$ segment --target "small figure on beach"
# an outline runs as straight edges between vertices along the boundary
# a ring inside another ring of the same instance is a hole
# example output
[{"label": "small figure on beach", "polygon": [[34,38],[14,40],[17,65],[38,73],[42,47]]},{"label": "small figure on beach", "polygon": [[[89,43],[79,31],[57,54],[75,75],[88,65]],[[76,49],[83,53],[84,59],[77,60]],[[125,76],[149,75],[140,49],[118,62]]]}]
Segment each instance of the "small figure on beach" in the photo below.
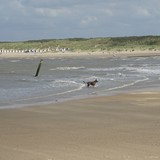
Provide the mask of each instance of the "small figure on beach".
[{"label": "small figure on beach", "polygon": [[86,85],[87,83],[87,87],[93,86],[94,87],[98,81],[96,78],[94,81],[89,81],[87,82],[83,81]]}]

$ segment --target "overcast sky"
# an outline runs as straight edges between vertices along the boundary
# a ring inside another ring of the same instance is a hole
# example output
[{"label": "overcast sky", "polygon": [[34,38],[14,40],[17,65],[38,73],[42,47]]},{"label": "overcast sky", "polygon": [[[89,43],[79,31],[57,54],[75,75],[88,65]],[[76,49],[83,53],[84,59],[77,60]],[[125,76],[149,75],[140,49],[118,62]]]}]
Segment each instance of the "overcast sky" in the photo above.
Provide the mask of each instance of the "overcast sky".
[{"label": "overcast sky", "polygon": [[160,35],[160,0],[0,0],[0,41],[16,41],[27,40],[48,39],[71,38],[80,37],[82,38],[99,37],[140,36],[141,35]]}]

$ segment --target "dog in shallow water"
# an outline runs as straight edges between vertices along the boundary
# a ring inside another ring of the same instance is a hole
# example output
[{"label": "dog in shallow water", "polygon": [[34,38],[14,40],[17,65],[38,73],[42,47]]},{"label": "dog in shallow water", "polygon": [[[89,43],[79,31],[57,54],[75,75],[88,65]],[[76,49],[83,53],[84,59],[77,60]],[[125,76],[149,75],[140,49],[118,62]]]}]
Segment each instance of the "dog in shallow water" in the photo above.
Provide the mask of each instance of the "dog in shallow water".
[{"label": "dog in shallow water", "polygon": [[96,78],[94,81],[90,81],[86,82],[83,81],[86,85],[87,83],[87,87],[93,86],[94,87],[98,81]]}]

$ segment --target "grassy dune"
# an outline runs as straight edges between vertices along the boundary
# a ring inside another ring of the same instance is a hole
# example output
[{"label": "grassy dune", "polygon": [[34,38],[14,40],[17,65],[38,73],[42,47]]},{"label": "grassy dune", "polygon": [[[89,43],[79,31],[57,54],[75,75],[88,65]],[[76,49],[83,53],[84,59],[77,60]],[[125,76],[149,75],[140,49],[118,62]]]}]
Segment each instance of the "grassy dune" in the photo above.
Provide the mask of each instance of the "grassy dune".
[{"label": "grassy dune", "polygon": [[0,42],[0,49],[20,49],[18,50],[27,49],[44,49],[49,48],[54,51],[57,47],[62,48],[69,48],[71,52],[72,51],[93,51],[91,52],[98,51],[126,51],[143,50],[141,51],[148,50],[160,50],[160,36],[134,36],[130,37],[116,37],[108,38],[110,37],[102,38],[80,38],[60,39],[50,39],[38,40],[34,40],[18,42]]}]

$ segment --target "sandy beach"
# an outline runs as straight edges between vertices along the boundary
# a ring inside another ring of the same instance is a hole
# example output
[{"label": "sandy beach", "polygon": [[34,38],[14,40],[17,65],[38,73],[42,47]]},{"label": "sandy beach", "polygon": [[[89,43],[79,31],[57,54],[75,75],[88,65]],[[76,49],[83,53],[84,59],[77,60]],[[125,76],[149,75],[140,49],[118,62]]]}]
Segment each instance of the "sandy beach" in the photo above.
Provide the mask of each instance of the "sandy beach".
[{"label": "sandy beach", "polygon": [[0,58],[61,58],[61,57],[65,58],[76,57],[74,58],[90,56],[91,57],[125,57],[142,56],[158,56],[160,55],[160,51],[158,50],[145,50],[143,51],[139,50],[135,50],[133,51],[123,51],[119,52],[115,51],[116,52],[112,51],[111,52],[103,51],[99,51],[91,52],[93,51],[79,52],[72,52],[68,51],[64,52],[55,52],[37,53],[12,53],[8,52],[6,53],[2,53],[0,54]]},{"label": "sandy beach", "polygon": [[[160,159],[160,92],[140,92],[138,93],[132,93],[103,97],[98,97],[76,100],[41,106],[36,106],[11,109],[0,109],[0,159],[3,160],[156,160]],[[99,56],[145,56],[160,55],[159,51],[149,52],[144,52],[120,53],[57,53],[31,54],[17,53],[13,54],[9,53],[1,54],[0,58],[28,58],[32,57],[37,58],[62,57]]]},{"label": "sandy beach", "polygon": [[74,100],[61,103],[53,104],[42,106],[37,106],[13,109],[4,109],[0,110],[0,159],[5,160],[83,160],[156,160],[160,159],[160,93],[156,92],[143,92],[141,93],[122,94],[118,95],[105,97],[98,97],[78,100]]}]

